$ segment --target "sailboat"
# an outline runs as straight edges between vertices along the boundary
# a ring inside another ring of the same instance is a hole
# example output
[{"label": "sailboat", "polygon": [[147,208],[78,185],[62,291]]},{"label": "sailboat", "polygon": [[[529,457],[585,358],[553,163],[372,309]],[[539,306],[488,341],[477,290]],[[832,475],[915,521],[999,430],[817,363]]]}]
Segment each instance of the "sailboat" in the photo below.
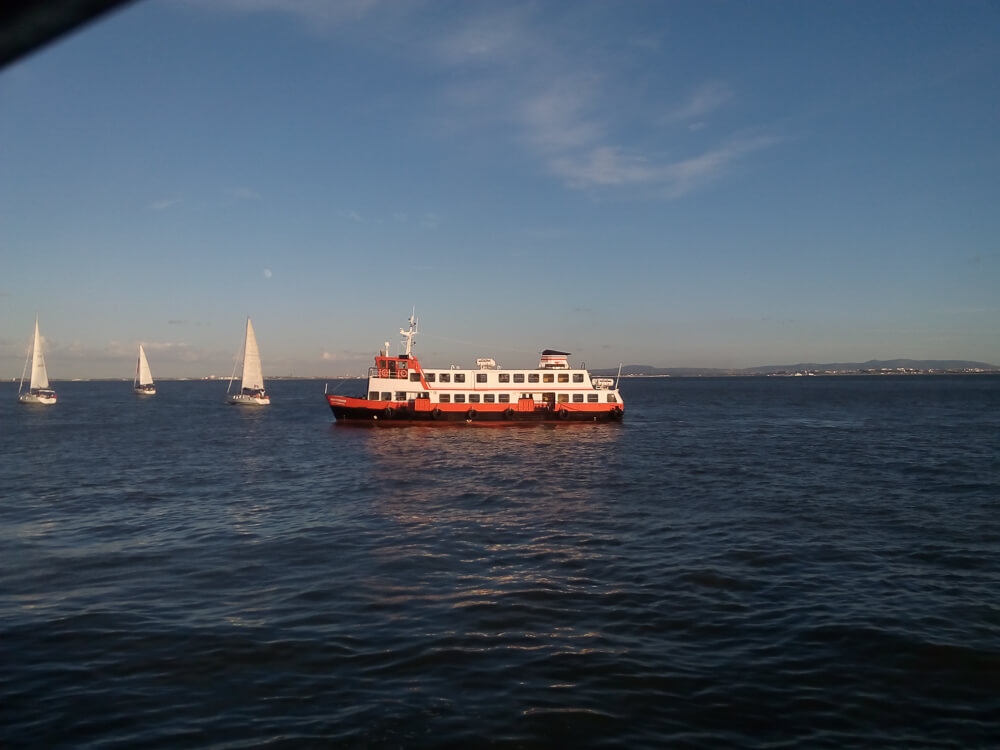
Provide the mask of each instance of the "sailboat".
[{"label": "sailboat", "polygon": [[55,404],[57,400],[57,396],[54,390],[50,389],[42,349],[37,316],[36,318],[33,346],[29,358],[31,362],[31,374],[28,392],[22,394],[24,381],[28,360],[26,360],[18,392],[19,402],[48,405]]},{"label": "sailboat", "polygon": [[[264,388],[260,356],[255,334],[250,318],[248,316],[246,326],[246,332],[243,353],[243,363],[241,389],[239,393],[230,394],[227,403],[237,405],[270,405],[270,399]],[[235,374],[235,368],[227,393],[231,389]]]},{"label": "sailboat", "polygon": [[134,393],[141,395],[155,395],[156,389],[142,344],[139,345],[136,373],[134,381]]}]

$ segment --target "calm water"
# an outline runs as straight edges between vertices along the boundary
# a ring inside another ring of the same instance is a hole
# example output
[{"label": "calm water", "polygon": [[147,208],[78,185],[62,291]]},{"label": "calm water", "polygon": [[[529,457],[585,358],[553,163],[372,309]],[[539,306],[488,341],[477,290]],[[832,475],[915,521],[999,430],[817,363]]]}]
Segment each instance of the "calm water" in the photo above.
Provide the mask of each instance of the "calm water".
[{"label": "calm water", "polygon": [[128,383],[56,383],[61,403],[47,410],[15,404],[16,385],[0,383],[0,748],[502,747],[992,747],[1000,743],[1000,377],[841,378],[624,380],[625,424],[376,428],[334,426],[319,382],[274,381],[270,409],[226,407],[220,383],[164,382],[151,400],[134,397]]}]

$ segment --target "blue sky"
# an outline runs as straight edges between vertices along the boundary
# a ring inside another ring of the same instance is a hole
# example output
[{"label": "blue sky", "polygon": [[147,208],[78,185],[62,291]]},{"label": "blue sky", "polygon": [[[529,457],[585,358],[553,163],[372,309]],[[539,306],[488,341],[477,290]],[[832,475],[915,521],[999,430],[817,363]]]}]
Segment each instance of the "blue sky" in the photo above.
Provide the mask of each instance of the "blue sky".
[{"label": "blue sky", "polygon": [[35,314],[39,314],[53,378],[131,376],[137,342],[145,342],[154,376],[229,375],[248,313],[257,331],[266,376],[359,374],[416,307],[421,329],[416,351],[426,366],[467,365],[490,355],[506,366],[533,366],[542,347],[564,348],[592,368],[628,364],[722,367],[903,357],[1000,361],[1000,6],[993,2],[412,2],[289,0],[148,0],[128,7],[0,71],[0,377],[20,377]]}]

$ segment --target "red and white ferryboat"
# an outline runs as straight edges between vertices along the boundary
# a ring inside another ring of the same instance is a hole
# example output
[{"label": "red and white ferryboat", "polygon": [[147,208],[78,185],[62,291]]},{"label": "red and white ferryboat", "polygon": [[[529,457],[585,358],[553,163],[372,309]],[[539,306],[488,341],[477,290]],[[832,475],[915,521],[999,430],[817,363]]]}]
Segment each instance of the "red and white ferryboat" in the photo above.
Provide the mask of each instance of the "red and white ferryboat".
[{"label": "red and white ferryboat", "polygon": [[478,359],[476,369],[425,369],[412,353],[413,337],[417,334],[415,318],[410,316],[408,330],[400,329],[405,345],[405,354],[389,357],[389,348],[375,356],[375,366],[369,369],[367,394],[355,397],[327,393],[326,397],[336,419],[343,422],[393,423],[445,423],[549,421],[558,422],[602,422],[623,420],[624,406],[615,378],[590,377],[588,370],[570,368],[567,352],[544,350],[537,369],[502,369],[490,358]]}]

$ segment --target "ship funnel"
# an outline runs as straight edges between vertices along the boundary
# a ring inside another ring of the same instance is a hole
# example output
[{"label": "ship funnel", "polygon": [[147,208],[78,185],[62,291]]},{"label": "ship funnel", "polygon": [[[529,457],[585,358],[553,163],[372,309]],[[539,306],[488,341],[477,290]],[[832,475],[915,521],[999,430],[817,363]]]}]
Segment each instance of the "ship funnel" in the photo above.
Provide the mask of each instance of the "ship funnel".
[{"label": "ship funnel", "polygon": [[569,369],[568,357],[570,353],[547,349],[542,352],[539,365],[539,369]]}]

